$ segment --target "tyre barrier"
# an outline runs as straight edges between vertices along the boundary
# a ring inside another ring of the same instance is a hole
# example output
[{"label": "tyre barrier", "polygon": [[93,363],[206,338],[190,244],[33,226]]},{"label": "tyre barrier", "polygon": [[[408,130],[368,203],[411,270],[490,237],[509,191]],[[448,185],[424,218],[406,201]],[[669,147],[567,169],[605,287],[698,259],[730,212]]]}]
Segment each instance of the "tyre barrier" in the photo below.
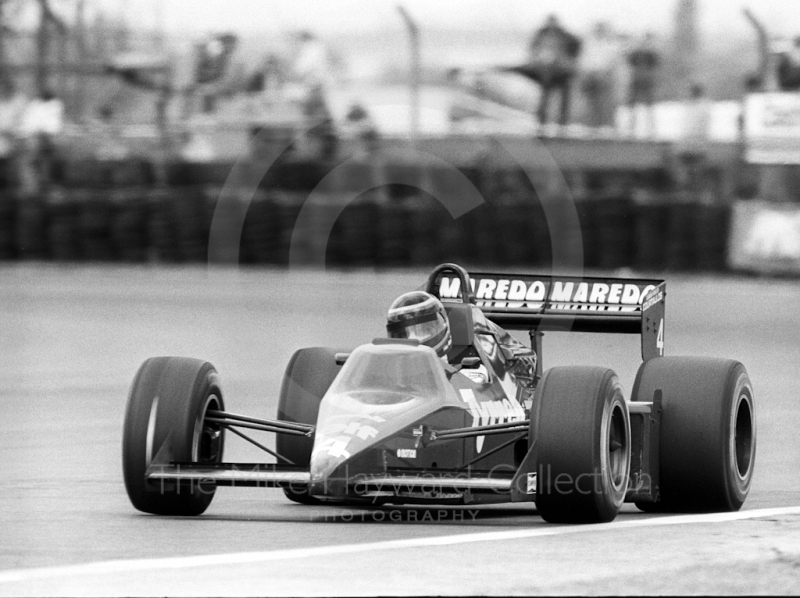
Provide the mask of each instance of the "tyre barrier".
[{"label": "tyre barrier", "polygon": [[208,254],[208,240],[210,228],[211,217],[202,188],[188,187],[174,194],[171,202],[173,211],[171,217],[175,225],[173,229],[176,256],[178,262],[202,262],[207,260]]},{"label": "tyre barrier", "polygon": [[634,262],[634,267],[639,270],[660,272],[667,268],[667,251],[669,236],[669,231],[666,225],[669,213],[669,204],[646,198],[636,203],[636,226],[634,232],[636,250]]},{"label": "tyre barrier", "polygon": [[726,268],[727,249],[730,223],[730,210],[727,206],[701,203],[696,206],[696,212],[693,220],[694,228],[694,248],[695,266],[697,270],[707,272],[720,271]]},{"label": "tyre barrier", "polygon": [[499,238],[506,232],[498,227],[495,218],[496,209],[487,203],[483,203],[460,217],[456,222],[456,226],[463,225],[464,235],[468,241],[466,248],[466,263],[502,263]]},{"label": "tyre barrier", "polygon": [[198,187],[220,185],[226,181],[234,165],[229,162],[204,162],[200,163],[180,162],[172,162],[165,165],[166,184],[171,187]]},{"label": "tyre barrier", "polygon": [[175,195],[171,191],[164,189],[159,189],[149,193],[146,200],[149,217],[147,222],[146,233],[148,243],[146,252],[148,261],[163,262],[168,263],[178,261],[178,252],[175,242],[177,225],[174,220],[173,204]]},{"label": "tyre barrier", "polygon": [[[599,263],[601,257],[597,247],[591,242],[596,236],[595,232],[598,209],[594,204],[594,200],[587,201],[582,198],[571,198],[567,196],[558,197],[556,202],[547,210],[545,222],[548,234],[551,240],[551,256],[560,260],[567,259],[569,264],[576,265],[578,260]],[[577,216],[577,226],[573,225]]]},{"label": "tyre barrier", "polygon": [[450,260],[450,252],[445,249],[443,232],[445,226],[452,218],[445,208],[432,195],[422,192],[415,196],[408,196],[407,203],[410,212],[408,222],[409,230],[414,231],[414,236],[420,242],[412,242],[409,248],[409,259],[412,264],[430,266]]},{"label": "tyre barrier", "polygon": [[372,192],[367,192],[348,205],[336,220],[326,252],[329,261],[357,267],[374,265],[379,238],[375,225],[380,209],[380,199]]},{"label": "tyre barrier", "polygon": [[[151,187],[155,181],[154,164],[145,160],[127,159],[109,160],[71,159],[59,162],[60,175],[57,180],[62,186],[68,189],[116,189],[124,187]],[[178,168],[188,168],[188,165],[179,165]],[[207,166],[203,172],[208,172]]]},{"label": "tyre barrier", "polygon": [[20,259],[24,260],[29,259],[41,260],[50,258],[47,243],[46,234],[48,227],[48,215],[47,204],[43,198],[34,197],[18,198],[15,214],[16,219],[14,235],[15,243],[15,255]]},{"label": "tyre barrier", "polygon": [[326,261],[330,250],[331,258],[335,259],[336,250],[338,246],[332,232],[328,230],[328,225],[335,223],[336,215],[340,208],[337,204],[341,201],[341,197],[329,197],[316,194],[312,197],[303,198],[303,193],[296,193],[288,197],[291,210],[288,214],[294,216],[295,225],[282,232],[282,242],[287,244],[286,251],[287,255],[291,250],[290,258],[297,265],[309,265],[320,264],[319,260]]},{"label": "tyre barrier", "polygon": [[266,191],[259,190],[251,201],[246,214],[240,242],[240,262],[244,264],[258,264],[277,263],[279,250],[281,226],[280,211],[278,204],[274,199],[269,197]]},{"label": "tyre barrier", "polygon": [[416,197],[421,193],[420,190],[427,175],[423,166],[416,164],[397,162],[391,162],[382,166],[381,172],[379,174],[383,181],[393,181],[386,184],[386,192],[391,199],[396,200],[402,200]]},{"label": "tyre barrier", "polygon": [[303,192],[307,193],[316,188],[328,173],[329,169],[326,165],[318,161],[290,159],[282,157],[269,167],[266,174],[260,182],[260,186],[265,189],[279,189],[291,192]]},{"label": "tyre barrier", "polygon": [[[536,197],[515,198],[509,191],[455,219],[437,199],[421,191],[398,198],[381,188],[356,197],[318,193],[310,204],[306,191],[259,190],[248,204],[240,240],[240,263],[288,265],[291,243],[295,240],[294,257],[302,264],[318,263],[322,254],[328,266],[357,267],[427,266],[445,261],[463,262],[471,266],[498,266],[539,269],[552,266],[553,241],[575,247],[579,236],[584,249],[584,267],[608,270],[630,266],[641,271],[725,271],[730,209],[728,205],[704,204],[689,197],[665,196],[644,201],[622,196],[607,197],[587,196],[564,201],[548,212],[550,223]],[[0,195],[0,260],[105,261],[199,263],[207,260],[209,232],[220,189],[212,187],[187,186],[178,188],[68,189],[43,197],[20,197],[8,191]],[[573,231],[560,226],[574,205],[581,228]],[[305,210],[303,229],[296,229],[301,207]]]},{"label": "tyre barrier", "polygon": [[523,267],[528,264],[538,268],[548,267],[552,262],[552,240],[548,223],[542,206],[536,201],[528,201],[521,204],[508,205],[504,211],[513,219],[513,226],[509,229],[512,233],[507,237],[503,236],[507,247],[507,254],[510,260]]},{"label": "tyre barrier", "polygon": [[111,225],[111,233],[113,248],[118,260],[127,262],[140,263],[148,259],[149,242],[148,233],[148,223],[150,219],[149,207],[146,193],[137,189],[117,190],[114,194],[115,207]]},{"label": "tyre barrier", "polygon": [[82,250],[83,259],[89,261],[110,261],[116,258],[111,235],[113,218],[115,205],[110,193],[102,192],[82,191],[80,201],[80,215],[77,230]]},{"label": "tyre barrier", "polygon": [[696,269],[696,249],[695,236],[697,231],[693,223],[697,213],[698,204],[688,201],[684,198],[680,198],[676,201],[670,202],[667,217],[668,242],[667,247],[667,269],[675,271],[690,271]]},{"label": "tyre barrier", "polygon": [[376,229],[378,242],[376,247],[375,262],[378,267],[393,267],[406,265],[410,263],[411,248],[414,244],[426,241],[415,236],[410,227],[412,203],[403,200],[390,202],[380,208]]},{"label": "tyre barrier", "polygon": [[634,236],[635,216],[633,203],[629,197],[610,197],[594,199],[594,236],[592,249],[596,254],[596,267],[603,269],[611,269],[623,267],[629,267],[633,265],[632,258],[634,254]]},{"label": "tyre barrier", "polygon": [[0,193],[0,260],[10,260],[16,258],[16,229],[18,201],[13,193],[8,192],[4,193]]},{"label": "tyre barrier", "polygon": [[289,261],[292,238],[297,220],[304,202],[307,197],[306,193],[299,192],[291,193],[287,192],[278,194],[275,200],[277,211],[278,221],[280,224],[276,240],[277,250],[275,254],[276,263],[282,265],[287,265]]},{"label": "tyre barrier", "polygon": [[583,198],[575,201],[575,206],[580,226],[582,246],[583,246],[583,263],[585,268],[600,268],[600,255],[602,247],[598,238],[597,231],[598,231],[597,214],[600,202],[590,198]]},{"label": "tyre barrier", "polygon": [[82,215],[80,203],[64,196],[64,194],[58,194],[49,200],[47,206],[49,215],[46,236],[46,241],[49,246],[49,256],[56,261],[75,261],[84,257],[81,241],[84,237],[83,232],[79,230],[80,220]]}]

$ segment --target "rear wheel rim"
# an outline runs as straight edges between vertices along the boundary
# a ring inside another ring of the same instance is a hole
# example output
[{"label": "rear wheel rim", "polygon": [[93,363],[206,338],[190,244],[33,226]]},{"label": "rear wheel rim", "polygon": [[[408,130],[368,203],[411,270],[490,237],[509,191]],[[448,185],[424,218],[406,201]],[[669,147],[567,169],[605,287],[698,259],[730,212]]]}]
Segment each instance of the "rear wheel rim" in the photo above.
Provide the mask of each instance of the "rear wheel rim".
[{"label": "rear wheel rim", "polygon": [[602,430],[603,448],[601,455],[601,470],[605,482],[613,494],[616,501],[621,501],[627,488],[630,461],[629,438],[628,428],[626,424],[625,405],[618,400],[614,400],[604,414]]}]

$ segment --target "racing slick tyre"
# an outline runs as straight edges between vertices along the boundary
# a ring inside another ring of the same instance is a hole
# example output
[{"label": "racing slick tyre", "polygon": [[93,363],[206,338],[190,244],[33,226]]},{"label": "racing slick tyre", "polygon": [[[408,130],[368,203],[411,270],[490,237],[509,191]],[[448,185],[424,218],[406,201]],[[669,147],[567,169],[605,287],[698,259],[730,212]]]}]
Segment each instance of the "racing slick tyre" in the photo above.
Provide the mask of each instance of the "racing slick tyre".
[{"label": "racing slick tyre", "polygon": [[751,484],[756,448],[755,406],[752,384],[744,367],[740,362],[728,359],[700,357],[670,357],[653,358],[640,366],[634,384],[632,397],[634,401],[652,401],[656,389],[662,390],[662,408],[659,445],[659,481],[660,501],[655,503],[636,502],[637,507],[646,512],[696,512],[737,511],[745,501]]},{"label": "racing slick tyre", "polygon": [[[327,348],[316,347],[301,349],[295,352],[287,365],[280,393],[278,409],[278,420],[315,425],[321,400],[342,367],[336,363],[335,356],[338,351]],[[276,440],[276,449],[279,455],[291,461],[294,466],[309,467],[314,438],[279,433]],[[302,504],[320,504],[318,500],[310,496],[305,491],[299,492],[285,487],[284,492],[289,499]]]},{"label": "racing slick tyre", "polygon": [[536,506],[544,520],[555,523],[596,523],[613,521],[623,504],[629,480],[631,458],[629,413],[617,375],[610,369],[594,367],[556,367],[546,371],[537,389],[535,399],[538,404],[536,440],[538,455]]},{"label": "racing slick tyre", "polygon": [[216,488],[215,484],[190,482],[151,482],[144,478],[151,464],[172,462],[219,463],[222,459],[225,432],[219,425],[205,421],[208,410],[225,410],[217,372],[210,363],[195,359],[176,357],[155,357],[145,361],[137,372],[129,393],[124,423],[122,454],[124,480],[128,495],[134,507],[144,512],[162,515],[199,515],[205,511],[213,498]]}]

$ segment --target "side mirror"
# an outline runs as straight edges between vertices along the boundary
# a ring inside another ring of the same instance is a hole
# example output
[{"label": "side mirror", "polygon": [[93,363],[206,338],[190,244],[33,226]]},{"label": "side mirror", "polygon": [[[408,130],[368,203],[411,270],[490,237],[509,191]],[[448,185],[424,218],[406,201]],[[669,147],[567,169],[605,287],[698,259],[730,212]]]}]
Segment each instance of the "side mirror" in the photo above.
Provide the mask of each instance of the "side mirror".
[{"label": "side mirror", "polygon": [[461,368],[467,368],[469,369],[478,367],[481,363],[480,357],[464,357],[461,362]]},{"label": "side mirror", "polygon": [[336,365],[343,365],[346,361],[350,354],[348,353],[336,353],[335,356],[335,361]]}]

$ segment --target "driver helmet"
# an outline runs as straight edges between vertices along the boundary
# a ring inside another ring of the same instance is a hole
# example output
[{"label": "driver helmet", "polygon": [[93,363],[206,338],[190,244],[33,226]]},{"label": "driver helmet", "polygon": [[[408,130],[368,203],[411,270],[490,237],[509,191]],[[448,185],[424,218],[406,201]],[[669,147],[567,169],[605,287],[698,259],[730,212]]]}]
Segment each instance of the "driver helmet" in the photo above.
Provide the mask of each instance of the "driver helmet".
[{"label": "driver helmet", "polygon": [[424,291],[413,291],[404,294],[397,298],[391,305],[388,311],[387,322],[387,333],[390,338],[405,339],[413,339],[434,349],[441,358],[451,346],[451,336],[448,318],[443,305],[439,299]]}]

